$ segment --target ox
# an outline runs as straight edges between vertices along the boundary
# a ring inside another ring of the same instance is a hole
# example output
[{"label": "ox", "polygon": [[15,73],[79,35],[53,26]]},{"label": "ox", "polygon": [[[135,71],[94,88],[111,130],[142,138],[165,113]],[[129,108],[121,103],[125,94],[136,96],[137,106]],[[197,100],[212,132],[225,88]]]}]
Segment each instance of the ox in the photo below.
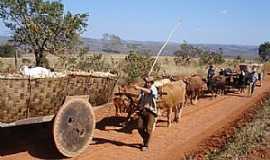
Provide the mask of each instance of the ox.
[{"label": "ox", "polygon": [[113,99],[113,103],[115,107],[115,114],[116,116],[120,116],[120,114],[124,112],[124,113],[128,113],[128,120],[130,119],[132,114],[135,112],[137,104],[138,104],[138,99],[139,91],[134,89],[135,88],[131,86],[135,84],[126,84],[118,87],[119,92],[117,93],[115,93],[115,97]]},{"label": "ox", "polygon": [[177,81],[173,82],[166,84],[158,89],[163,93],[160,97],[158,103],[158,108],[167,110],[167,117],[168,127],[170,127],[172,123],[172,112],[175,111],[175,116],[174,120],[177,122],[179,121],[182,113],[182,108],[183,108],[185,104],[186,88],[186,84],[182,81]]},{"label": "ox", "polygon": [[221,95],[226,93],[226,81],[227,81],[225,76],[219,75],[218,76],[214,76],[213,78],[208,81],[208,90],[212,95],[212,97],[216,97],[217,95]]},{"label": "ox", "polygon": [[198,75],[194,75],[192,76],[185,79],[184,80],[185,84],[186,82],[186,101],[189,97],[191,104],[196,104],[200,95],[202,94],[203,89],[205,85],[205,83],[202,78],[202,77]]}]

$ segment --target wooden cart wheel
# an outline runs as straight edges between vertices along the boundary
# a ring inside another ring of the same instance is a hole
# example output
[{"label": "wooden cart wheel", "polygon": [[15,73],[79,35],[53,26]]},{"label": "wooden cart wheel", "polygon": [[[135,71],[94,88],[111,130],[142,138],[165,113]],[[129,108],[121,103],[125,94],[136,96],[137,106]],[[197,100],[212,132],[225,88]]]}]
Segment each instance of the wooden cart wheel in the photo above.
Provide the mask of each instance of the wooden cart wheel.
[{"label": "wooden cart wheel", "polygon": [[95,126],[95,119],[93,110],[90,104],[86,102],[79,99],[71,99],[62,106],[56,115],[54,122],[53,128],[54,140],[56,147],[60,153],[67,157],[74,157],[78,155],[86,149],[90,143],[92,139]]}]

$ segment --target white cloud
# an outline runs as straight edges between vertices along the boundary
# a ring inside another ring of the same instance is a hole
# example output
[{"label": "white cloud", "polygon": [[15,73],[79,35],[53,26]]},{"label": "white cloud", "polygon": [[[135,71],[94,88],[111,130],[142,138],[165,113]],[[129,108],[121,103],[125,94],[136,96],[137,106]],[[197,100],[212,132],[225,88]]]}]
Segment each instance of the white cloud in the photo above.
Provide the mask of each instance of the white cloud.
[{"label": "white cloud", "polygon": [[229,14],[228,13],[228,10],[224,9],[225,10],[222,10],[218,13],[225,15]]}]

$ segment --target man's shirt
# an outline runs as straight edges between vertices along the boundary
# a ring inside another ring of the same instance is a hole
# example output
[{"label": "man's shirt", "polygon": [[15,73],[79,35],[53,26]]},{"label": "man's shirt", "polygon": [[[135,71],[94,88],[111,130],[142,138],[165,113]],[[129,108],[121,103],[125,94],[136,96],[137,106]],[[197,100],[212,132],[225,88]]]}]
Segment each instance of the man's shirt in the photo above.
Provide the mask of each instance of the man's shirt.
[{"label": "man's shirt", "polygon": [[151,91],[151,93],[150,94],[144,93],[142,90],[140,97],[140,102],[139,104],[140,106],[149,110],[155,114],[157,114],[156,100],[158,97],[158,93],[157,89],[153,84],[150,89]]}]

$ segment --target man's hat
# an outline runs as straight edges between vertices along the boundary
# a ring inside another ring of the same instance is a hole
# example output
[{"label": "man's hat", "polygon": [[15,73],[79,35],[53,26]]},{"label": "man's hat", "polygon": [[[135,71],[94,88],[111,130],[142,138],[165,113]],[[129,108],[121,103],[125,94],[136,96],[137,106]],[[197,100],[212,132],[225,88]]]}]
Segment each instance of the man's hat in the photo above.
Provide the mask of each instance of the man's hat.
[{"label": "man's hat", "polygon": [[142,79],[146,82],[154,82],[154,78],[150,76],[149,76]]}]

